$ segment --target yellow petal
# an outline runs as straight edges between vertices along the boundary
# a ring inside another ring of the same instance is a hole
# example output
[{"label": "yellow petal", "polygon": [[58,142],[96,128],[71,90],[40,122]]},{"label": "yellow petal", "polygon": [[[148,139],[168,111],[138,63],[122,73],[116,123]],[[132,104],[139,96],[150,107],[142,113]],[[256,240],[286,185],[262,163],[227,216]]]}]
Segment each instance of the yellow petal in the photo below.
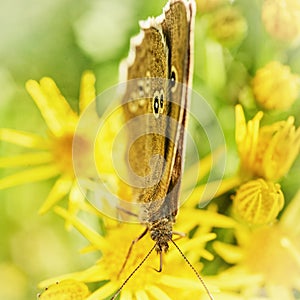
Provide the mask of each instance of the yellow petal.
[{"label": "yellow petal", "polygon": [[93,294],[89,296],[86,300],[93,300],[106,299],[114,293],[117,289],[118,288],[116,283],[112,282],[110,282],[102,286],[94,292],[93,293]]},{"label": "yellow petal", "polygon": [[237,223],[233,219],[229,217],[212,211],[199,209],[194,209],[184,208],[184,213],[179,214],[178,221],[175,225],[177,230],[184,232],[189,232],[190,229],[198,225],[203,226],[215,227],[226,228],[234,228]]},{"label": "yellow petal", "polygon": [[30,133],[12,129],[0,128],[0,140],[28,148],[43,149],[48,149],[49,145],[48,140],[37,135]]},{"label": "yellow petal", "polygon": [[206,184],[200,185],[195,188],[189,196],[186,202],[186,204],[190,207],[194,207],[202,203],[205,203],[211,199],[219,196],[238,186],[241,182],[241,179],[237,176],[234,177],[226,179],[224,179],[221,181],[216,181],[210,182]]},{"label": "yellow petal", "polygon": [[[254,117],[253,119],[248,122],[248,138],[246,141],[246,145],[248,146],[247,151],[245,154],[245,160],[246,158],[247,152],[249,156],[248,159],[250,163],[253,162],[256,154],[257,145],[258,141],[259,131],[260,126],[260,122],[263,116],[263,114],[260,110]],[[248,144],[247,142],[248,140]]]},{"label": "yellow petal", "polygon": [[201,249],[200,251],[199,249],[199,255],[197,256],[205,259],[209,261],[212,261],[214,259],[214,255],[212,253],[205,249]]},{"label": "yellow petal", "polygon": [[218,275],[216,276],[218,280],[217,281],[217,285],[219,289],[223,289],[230,290],[244,288],[250,286],[260,286],[264,280],[263,275],[249,274],[249,272],[245,271],[245,269],[241,267],[232,267],[222,272]]},{"label": "yellow petal", "polygon": [[82,76],[80,90],[79,103],[79,107],[80,113],[83,112],[86,107],[96,98],[95,83],[96,79],[94,74],[90,71],[86,71]]},{"label": "yellow petal", "polygon": [[121,292],[120,296],[120,300],[130,300],[134,299],[132,297],[132,293],[129,291],[125,290]]},{"label": "yellow petal", "polygon": [[102,213],[92,205],[88,202],[86,201],[82,201],[84,202],[80,202],[80,208],[81,210],[89,213],[93,215],[95,215],[99,217],[103,217]]},{"label": "yellow petal", "polygon": [[38,299],[43,300],[63,300],[67,299],[80,300],[84,300],[90,293],[90,292],[87,286],[83,282],[75,281],[77,280],[68,279],[57,283],[50,286],[41,294],[39,295]]},{"label": "yellow petal", "polygon": [[253,165],[254,156],[255,157],[258,139],[260,122],[263,116],[263,112],[259,111],[254,117],[254,118],[246,123],[245,116],[241,105],[236,105],[236,123],[235,136],[236,142],[238,149],[239,154],[241,158],[242,167],[247,169],[247,165]]},{"label": "yellow petal", "polygon": [[[178,242],[178,244],[183,253],[190,252],[189,255],[192,255],[194,250],[197,249],[197,251],[196,255],[199,260],[200,255],[202,257],[204,245],[209,241],[213,240],[217,237],[215,233],[208,233],[206,234],[202,234],[201,236],[197,237],[193,237],[192,239],[188,239],[185,237],[181,238],[183,239],[187,239],[183,241],[183,243]],[[176,258],[177,260],[179,255],[178,251],[172,249],[168,254],[166,258],[169,261],[176,261]],[[209,258],[209,260],[213,259],[213,255],[212,254],[208,252],[208,257],[205,257],[205,259]]]},{"label": "yellow petal", "polygon": [[247,134],[246,121],[243,109],[241,105],[236,105],[235,110],[235,130],[236,128],[235,135],[236,143],[238,144],[244,141],[245,138]]},{"label": "yellow petal", "polygon": [[[225,151],[224,147],[220,147],[215,151],[213,153],[202,158],[197,162],[186,170],[185,169],[184,174],[182,182],[182,190],[189,190],[194,187],[195,182],[197,183],[198,182],[205,176],[209,173],[214,164],[223,156]],[[197,176],[197,179],[195,180],[195,176]]]},{"label": "yellow petal", "polygon": [[140,290],[136,291],[135,295],[137,300],[149,300],[149,298],[147,294],[144,290]]},{"label": "yellow petal", "polygon": [[60,170],[54,165],[46,165],[48,166],[44,166],[16,173],[0,179],[0,190],[3,189],[23,184],[33,182],[39,181],[55,177],[56,176],[60,173]]},{"label": "yellow petal", "polygon": [[[180,244],[180,249],[184,252],[192,251],[195,249],[200,249],[202,248],[202,244],[204,244],[209,241],[213,240],[216,238],[216,234],[214,233],[207,233],[207,234],[199,236],[200,237],[194,237],[191,239],[184,238],[187,239],[183,242],[185,243]],[[176,257],[178,257],[178,252],[176,251],[170,251],[170,253],[168,253],[167,259],[171,261],[176,261]]]},{"label": "yellow petal", "polygon": [[[244,300],[244,297],[239,294],[238,294],[234,292],[222,292],[224,291],[217,293],[214,294],[214,299],[217,300]],[[257,298],[251,298],[251,300],[268,300],[268,299],[264,297],[261,297]]]},{"label": "yellow petal", "polygon": [[54,277],[43,281],[38,284],[39,288],[44,288],[56,282],[59,282],[70,278],[81,282],[95,282],[107,280],[106,270],[102,270],[104,269],[98,264],[96,265],[91,267],[81,272],[78,272],[70,273]]},{"label": "yellow petal", "polygon": [[[71,190],[69,195],[68,210],[71,215],[76,216],[76,215],[80,210],[83,205],[82,204],[84,201],[85,203],[85,197],[83,193],[80,189],[76,180],[75,180],[72,185]],[[70,230],[72,226],[71,227],[71,223],[67,222],[66,221],[66,226],[67,230]]]},{"label": "yellow petal", "polygon": [[73,177],[66,175],[62,175],[55,183],[45,201],[39,210],[39,214],[43,214],[46,212],[65,196],[70,192],[71,186],[73,182]]},{"label": "yellow petal", "polygon": [[159,288],[157,286],[153,285],[150,285],[146,287],[146,289],[155,299],[160,300],[172,300],[168,295]]},{"label": "yellow petal", "polygon": [[285,237],[281,239],[281,244],[293,258],[295,262],[298,266],[299,269],[300,267],[300,251],[298,247],[294,244],[292,240],[287,237]]},{"label": "yellow petal", "polygon": [[[299,153],[300,145],[300,127],[296,130],[294,123],[294,117],[290,116],[286,122],[278,122],[274,124],[273,135],[270,140],[262,160],[262,165],[265,174],[265,178],[272,180],[277,180],[288,172],[291,166],[295,160]],[[283,143],[286,147],[282,148]],[[277,124],[278,130],[275,129]]]},{"label": "yellow petal", "polygon": [[53,80],[46,77],[41,79],[40,84],[33,80],[29,80],[26,84],[26,88],[38,107],[48,127],[53,134],[58,137],[63,135],[64,133],[74,129],[76,125],[78,118],[76,114],[62,95]]},{"label": "yellow petal", "polygon": [[8,168],[24,166],[29,166],[42,164],[49,163],[53,161],[53,157],[51,153],[47,152],[35,152],[33,153],[29,153],[17,155],[9,157],[0,157],[0,168]]},{"label": "yellow petal", "polygon": [[181,287],[185,287],[187,289],[200,289],[201,287],[199,281],[195,280],[191,280],[189,279],[176,277],[168,275],[162,274],[159,280],[160,282],[161,283],[171,287],[177,288]]},{"label": "yellow petal", "polygon": [[89,246],[83,247],[82,250],[81,248],[79,252],[82,254],[85,254],[93,252],[98,251],[98,249],[92,245],[87,245]]},{"label": "yellow petal", "polygon": [[69,222],[93,245],[98,249],[101,250],[111,247],[104,238],[95,231],[87,226],[82,222],[73,216],[72,216],[64,209],[60,207],[55,207],[54,210],[56,213],[65,219]]},{"label": "yellow petal", "polygon": [[243,257],[243,254],[240,248],[240,247],[235,246],[217,241],[213,243],[214,250],[227,262],[231,264],[235,264],[241,261]]},{"label": "yellow petal", "polygon": [[273,284],[270,284],[266,285],[267,294],[269,295],[270,299],[271,300],[276,300],[281,299],[288,300],[292,300],[296,299],[296,298],[292,289],[284,286],[284,285]]}]

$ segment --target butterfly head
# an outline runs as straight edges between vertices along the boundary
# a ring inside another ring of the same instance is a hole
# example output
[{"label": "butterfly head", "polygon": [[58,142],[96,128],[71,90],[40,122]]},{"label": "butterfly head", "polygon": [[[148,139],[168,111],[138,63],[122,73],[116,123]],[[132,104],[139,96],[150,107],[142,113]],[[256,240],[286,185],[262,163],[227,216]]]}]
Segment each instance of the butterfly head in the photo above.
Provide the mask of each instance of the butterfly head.
[{"label": "butterfly head", "polygon": [[167,252],[169,248],[169,244],[168,244],[172,238],[172,231],[173,223],[167,218],[161,218],[163,219],[158,219],[158,220],[149,224],[149,230],[151,238],[156,242],[156,251],[159,253],[163,252]]}]

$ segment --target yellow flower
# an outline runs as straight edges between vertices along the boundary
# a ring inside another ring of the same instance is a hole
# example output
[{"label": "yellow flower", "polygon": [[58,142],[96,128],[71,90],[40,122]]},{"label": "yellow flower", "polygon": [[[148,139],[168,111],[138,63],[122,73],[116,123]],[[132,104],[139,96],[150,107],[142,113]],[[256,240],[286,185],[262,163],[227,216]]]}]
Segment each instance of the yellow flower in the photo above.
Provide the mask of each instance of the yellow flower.
[{"label": "yellow flower", "polygon": [[38,299],[41,300],[70,300],[68,299],[77,300],[82,300],[86,299],[89,295],[90,293],[88,288],[84,283],[74,280],[62,280],[64,281],[58,282],[46,288],[44,292],[42,294],[38,295]]},{"label": "yellow flower", "polygon": [[274,221],[279,213],[283,207],[284,203],[284,197],[279,184],[271,182],[267,182],[262,179],[256,179],[248,182],[240,186],[233,198],[233,211],[236,216],[240,219],[248,224],[253,225],[261,225],[268,224]]},{"label": "yellow flower", "polygon": [[244,113],[241,105],[236,105],[236,141],[241,162],[241,177],[246,180],[255,177],[260,177],[268,180],[274,181],[278,180],[288,172],[299,153],[300,145],[300,128],[295,128],[293,117],[289,117],[286,121],[277,122],[271,125],[260,127],[260,122],[263,116],[263,112],[258,112],[253,119],[246,123]]},{"label": "yellow flower", "polygon": [[[74,111],[60,92],[53,80],[46,77],[41,79],[40,83],[30,79],[26,84],[26,88],[39,109],[49,129],[48,137],[44,138],[35,134],[12,129],[0,128],[0,140],[15,144],[29,149],[32,151],[20,155],[0,158],[0,167],[4,168],[17,167],[30,167],[25,170],[0,179],[0,190],[21,184],[48,179],[49,178],[58,177],[53,187],[39,212],[44,213],[65,196],[69,194],[69,201],[70,209],[74,212],[78,210],[78,203],[83,202],[84,197],[80,191],[75,178],[72,161],[72,147],[74,134],[80,115],[95,97],[95,87],[94,89],[95,77],[91,72],[85,72],[82,77],[79,101],[79,115]],[[84,137],[82,137],[82,142],[84,145]]]},{"label": "yellow flower", "polygon": [[217,41],[226,46],[231,46],[235,45],[241,41],[245,37],[247,30],[247,23],[245,19],[241,14],[239,10],[232,6],[228,5],[220,8],[212,14],[209,26],[209,30],[211,34]]},{"label": "yellow flower", "polygon": [[253,91],[257,101],[259,105],[266,109],[273,109],[282,110],[289,109],[293,103],[294,103],[298,96],[300,85],[300,77],[291,73],[289,66],[283,65],[277,61],[273,61],[257,71],[252,83]]},{"label": "yellow flower", "polygon": [[299,225],[300,205],[300,190],[286,209],[278,222],[270,226],[265,226],[250,230],[248,227],[242,226],[236,227],[235,234],[237,241],[236,246],[220,242],[214,242],[214,248],[221,257],[227,262],[236,265],[217,276],[220,281],[219,289],[239,292],[244,296],[250,299],[262,294],[266,294],[268,299],[297,299],[293,291],[296,290],[300,291],[299,279],[300,277],[300,229]]},{"label": "yellow flower", "polygon": [[[56,206],[55,211],[69,222],[92,244],[84,249],[86,251],[100,251],[102,255],[95,265],[83,271],[64,275],[41,282],[40,287],[44,287],[57,281],[68,279],[89,283],[109,281],[94,291],[87,299],[92,300],[105,299],[114,294],[128,276],[139,264],[153,246],[153,242],[148,234],[135,244],[127,261],[125,268],[119,275],[131,242],[141,234],[142,226],[138,224],[122,224],[104,218],[105,222],[109,221],[104,238],[78,218],[70,214],[62,208]],[[158,267],[159,257],[152,252],[148,259],[126,284],[121,291],[121,300],[134,298],[138,300],[145,299],[184,299],[188,298],[207,299],[207,296],[202,286],[175,247],[170,244],[169,252],[164,255],[163,270],[160,274],[153,269]],[[182,208],[174,230],[178,232],[188,232],[201,224],[200,233],[195,233],[192,238],[182,237],[177,241],[178,245],[197,269],[201,269],[200,256],[209,260],[213,259],[212,254],[205,249],[206,243],[217,236],[213,233],[208,232],[215,223],[228,228],[235,224],[231,219],[213,212],[186,208]],[[215,291],[208,285],[212,293]]]},{"label": "yellow flower", "polygon": [[197,11],[201,14],[211,11],[219,7],[224,4],[226,4],[230,1],[226,0],[198,0],[196,1],[197,5]]},{"label": "yellow flower", "polygon": [[266,29],[269,34],[275,38],[280,40],[289,42],[293,41],[299,37],[300,33],[300,4],[298,0],[265,0],[262,9],[262,19]]}]

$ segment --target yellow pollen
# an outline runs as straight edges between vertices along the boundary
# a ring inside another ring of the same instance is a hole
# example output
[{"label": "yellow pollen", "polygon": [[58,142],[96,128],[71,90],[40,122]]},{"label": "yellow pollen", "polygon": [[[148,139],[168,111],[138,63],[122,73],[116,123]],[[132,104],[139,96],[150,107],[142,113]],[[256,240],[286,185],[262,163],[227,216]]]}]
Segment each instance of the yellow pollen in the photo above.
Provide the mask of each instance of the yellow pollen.
[{"label": "yellow pollen", "polygon": [[[121,284],[141,262],[143,258],[147,255],[148,251],[153,247],[154,243],[148,234],[144,237],[136,244],[135,244],[127,261],[124,269],[119,277],[119,274],[127,254],[132,241],[140,235],[144,227],[138,226],[123,226],[113,232],[111,231],[109,236],[109,240],[114,241],[114,245],[112,244],[111,248],[107,249],[103,253],[103,258],[101,261],[101,265],[107,270],[109,270],[111,281],[119,281]],[[129,281],[126,287],[130,290],[144,289],[144,286],[150,282],[156,282],[153,278],[160,275],[152,268],[157,268],[159,263],[159,257],[154,252],[144,264],[137,274],[135,274],[134,279]]]},{"label": "yellow pollen", "polygon": [[69,133],[57,138],[52,138],[53,143],[52,144],[52,152],[54,157],[54,161],[61,167],[61,172],[64,173],[73,173],[72,155],[73,137],[73,133]]}]

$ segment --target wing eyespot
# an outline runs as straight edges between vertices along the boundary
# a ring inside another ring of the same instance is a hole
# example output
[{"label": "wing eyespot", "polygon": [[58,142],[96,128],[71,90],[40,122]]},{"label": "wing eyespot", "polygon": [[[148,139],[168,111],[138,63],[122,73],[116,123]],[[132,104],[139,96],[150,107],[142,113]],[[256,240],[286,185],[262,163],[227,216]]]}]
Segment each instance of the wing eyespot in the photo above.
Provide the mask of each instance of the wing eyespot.
[{"label": "wing eyespot", "polygon": [[161,91],[155,91],[153,98],[152,105],[153,113],[156,119],[157,118],[158,118],[160,114],[162,114],[164,109],[165,103],[165,97],[163,89],[159,90]]},{"label": "wing eyespot", "polygon": [[177,87],[177,83],[178,75],[176,68],[172,65],[171,70],[170,79],[171,91],[173,92],[175,91]]}]

